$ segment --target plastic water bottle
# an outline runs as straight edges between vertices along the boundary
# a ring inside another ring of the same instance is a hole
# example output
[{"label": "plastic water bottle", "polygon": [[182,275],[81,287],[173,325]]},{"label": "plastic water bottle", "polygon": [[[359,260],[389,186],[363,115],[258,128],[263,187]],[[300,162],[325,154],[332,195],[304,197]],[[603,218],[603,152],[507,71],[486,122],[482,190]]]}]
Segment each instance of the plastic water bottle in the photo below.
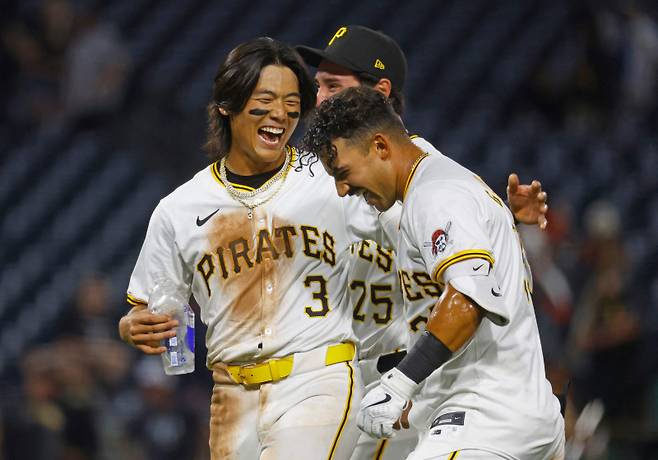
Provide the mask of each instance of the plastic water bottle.
[{"label": "plastic water bottle", "polygon": [[195,316],[186,299],[174,282],[165,278],[159,278],[156,283],[149,298],[148,308],[152,313],[169,315],[173,319],[179,320],[176,330],[176,336],[163,340],[163,345],[168,349],[161,355],[165,374],[170,375],[179,375],[193,372],[195,368],[194,352],[195,340]]}]

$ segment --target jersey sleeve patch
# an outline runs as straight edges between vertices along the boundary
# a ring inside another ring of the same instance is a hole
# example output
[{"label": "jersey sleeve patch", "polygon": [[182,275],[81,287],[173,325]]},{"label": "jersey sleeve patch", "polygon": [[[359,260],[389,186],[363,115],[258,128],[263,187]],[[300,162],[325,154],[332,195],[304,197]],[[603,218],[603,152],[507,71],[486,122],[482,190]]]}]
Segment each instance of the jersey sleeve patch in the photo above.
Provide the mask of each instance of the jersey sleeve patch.
[{"label": "jersey sleeve patch", "polygon": [[493,267],[494,259],[489,238],[485,231],[487,218],[482,213],[477,201],[470,191],[460,184],[448,183],[444,181],[433,181],[425,184],[416,190],[415,200],[411,207],[410,225],[413,233],[412,239],[420,243],[420,252],[427,271],[437,283],[444,284],[443,274],[446,269],[455,263],[474,258],[484,259]]},{"label": "jersey sleeve patch", "polygon": [[452,241],[450,238],[450,229],[452,225],[452,221],[448,221],[444,228],[438,228],[434,230],[431,236],[431,241],[427,241],[423,243],[424,247],[428,247],[431,248],[431,252],[434,257],[439,257],[450,246],[452,246]]}]

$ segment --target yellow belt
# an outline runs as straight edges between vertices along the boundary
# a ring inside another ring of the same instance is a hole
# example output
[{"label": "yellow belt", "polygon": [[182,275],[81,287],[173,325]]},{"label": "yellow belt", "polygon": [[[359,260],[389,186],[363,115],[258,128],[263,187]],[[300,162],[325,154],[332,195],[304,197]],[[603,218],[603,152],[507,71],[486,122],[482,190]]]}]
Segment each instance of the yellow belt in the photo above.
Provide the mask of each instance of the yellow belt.
[{"label": "yellow belt", "polygon": [[[286,357],[269,360],[261,363],[250,364],[239,366],[227,366],[228,371],[235,382],[244,385],[256,385],[280,380],[290,375],[293,367],[294,354]],[[325,359],[325,366],[327,366],[341,362],[351,361],[355,355],[355,347],[353,343],[343,343],[327,347]]]}]

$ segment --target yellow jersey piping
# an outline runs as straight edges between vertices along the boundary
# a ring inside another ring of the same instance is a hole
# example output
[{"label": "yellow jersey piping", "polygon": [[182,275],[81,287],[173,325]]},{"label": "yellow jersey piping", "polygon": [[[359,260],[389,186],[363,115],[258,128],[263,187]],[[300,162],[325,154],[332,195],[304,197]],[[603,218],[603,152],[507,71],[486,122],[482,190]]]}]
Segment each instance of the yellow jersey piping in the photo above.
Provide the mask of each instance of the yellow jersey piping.
[{"label": "yellow jersey piping", "polygon": [[465,260],[475,258],[479,258],[487,260],[490,264],[492,269],[495,261],[492,254],[488,251],[484,250],[465,250],[456,253],[450,257],[442,261],[433,271],[432,279],[437,282],[440,282],[440,279],[446,269],[453,264]]},{"label": "yellow jersey piping", "polygon": [[406,181],[405,186],[403,192],[403,201],[406,196],[408,189],[409,186],[416,172],[418,167],[422,161],[430,155],[429,153],[424,153],[422,156],[417,159],[412,168]]}]

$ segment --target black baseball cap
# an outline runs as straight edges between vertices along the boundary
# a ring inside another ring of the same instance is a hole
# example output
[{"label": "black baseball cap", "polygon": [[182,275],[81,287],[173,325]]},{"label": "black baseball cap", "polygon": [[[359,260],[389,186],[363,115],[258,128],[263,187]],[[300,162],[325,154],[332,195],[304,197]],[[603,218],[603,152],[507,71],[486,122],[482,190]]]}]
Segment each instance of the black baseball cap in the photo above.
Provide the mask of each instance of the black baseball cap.
[{"label": "black baseball cap", "polygon": [[401,91],[404,85],[407,68],[407,63],[404,54],[397,43],[390,37],[383,33],[360,25],[341,26],[333,35],[324,50],[317,49],[306,46],[296,46],[296,49],[308,65],[318,67],[322,60],[326,60],[344,67],[354,72],[361,72],[369,74],[377,78],[386,78],[390,80],[393,87]]}]

